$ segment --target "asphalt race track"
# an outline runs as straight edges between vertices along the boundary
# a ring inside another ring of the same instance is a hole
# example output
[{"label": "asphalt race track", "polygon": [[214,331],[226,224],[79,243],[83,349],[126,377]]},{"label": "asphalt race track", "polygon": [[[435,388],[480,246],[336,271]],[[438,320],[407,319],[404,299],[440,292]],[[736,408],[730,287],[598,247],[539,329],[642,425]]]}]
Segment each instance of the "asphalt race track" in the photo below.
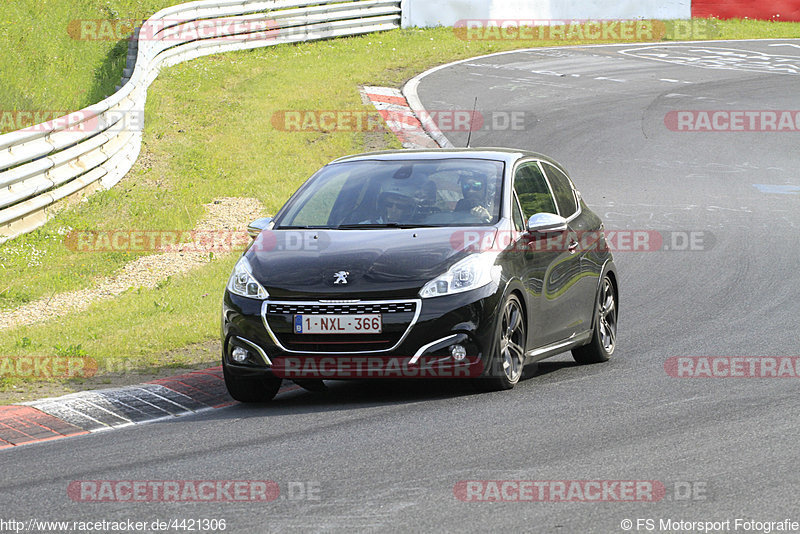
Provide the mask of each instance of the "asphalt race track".
[{"label": "asphalt race track", "polygon": [[[615,258],[622,276],[620,329],[617,352],[609,363],[578,367],[567,354],[539,365],[511,392],[480,394],[456,382],[332,383],[329,393],[286,392],[269,406],[233,406],[201,414],[0,451],[0,519],[89,521],[116,520],[226,519],[226,532],[260,532],[293,529],[321,531],[519,531],[555,533],[661,531],[659,520],[730,521],[727,532],[747,531],[734,520],[798,521],[798,379],[782,367],[776,377],[671,377],[664,364],[677,357],[798,357],[800,186],[799,132],[759,123],[764,131],[672,131],[677,111],[800,111],[800,40],[608,46],[530,50],[467,60],[422,77],[417,94],[428,110],[472,110],[475,96],[486,125],[472,135],[471,146],[506,146],[534,150],[552,156],[567,167],[589,206],[603,217],[608,231],[656,231],[663,238],[658,250],[616,252]],[[274,480],[282,495],[272,502],[86,502],[67,491],[71,482],[90,480]],[[648,481],[665,494],[632,502],[613,489],[598,496],[583,482],[584,502],[567,502],[553,493],[543,502],[474,502],[491,496],[490,484],[479,482],[465,495],[461,481],[564,481],[570,492],[577,481]],[[465,146],[467,132],[443,132],[455,146]],[[517,117],[512,128],[503,119]]]}]

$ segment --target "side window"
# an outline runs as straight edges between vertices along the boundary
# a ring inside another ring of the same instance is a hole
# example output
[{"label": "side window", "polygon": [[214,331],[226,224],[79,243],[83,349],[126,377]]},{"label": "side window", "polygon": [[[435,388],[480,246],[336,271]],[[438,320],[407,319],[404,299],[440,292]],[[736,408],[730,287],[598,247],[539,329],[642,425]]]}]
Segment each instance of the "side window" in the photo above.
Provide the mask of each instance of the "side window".
[{"label": "side window", "polygon": [[514,185],[514,189],[520,202],[524,217],[526,219],[537,213],[550,213],[557,214],[555,204],[546,180],[539,167],[536,162],[523,163],[515,172]]},{"label": "side window", "polygon": [[516,193],[512,201],[513,206],[512,210],[512,214],[514,226],[517,231],[525,231],[527,226],[518,201]]},{"label": "side window", "polygon": [[544,167],[548,176],[561,216],[567,219],[577,211],[577,204],[573,188],[569,179],[562,171],[551,165],[543,162]]}]

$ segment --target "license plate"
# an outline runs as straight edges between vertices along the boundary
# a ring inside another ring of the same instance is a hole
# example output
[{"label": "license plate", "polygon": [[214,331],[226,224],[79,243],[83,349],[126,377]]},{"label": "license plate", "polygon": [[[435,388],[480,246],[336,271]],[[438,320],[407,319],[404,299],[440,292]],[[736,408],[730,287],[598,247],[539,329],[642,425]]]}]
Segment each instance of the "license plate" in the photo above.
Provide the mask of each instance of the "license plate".
[{"label": "license plate", "polygon": [[294,315],[294,334],[377,334],[382,332],[382,320],[380,314],[346,315]]}]

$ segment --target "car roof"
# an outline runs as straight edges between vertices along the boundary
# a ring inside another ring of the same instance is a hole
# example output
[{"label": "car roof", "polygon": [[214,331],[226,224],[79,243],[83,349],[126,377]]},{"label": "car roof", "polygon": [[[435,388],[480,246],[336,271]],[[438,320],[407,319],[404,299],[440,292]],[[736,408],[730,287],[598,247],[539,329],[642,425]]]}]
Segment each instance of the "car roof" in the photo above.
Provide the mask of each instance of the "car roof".
[{"label": "car roof", "polygon": [[339,158],[329,164],[359,161],[392,161],[436,159],[481,159],[506,162],[510,164],[522,158],[530,157],[543,160],[563,169],[559,163],[544,155],[534,152],[516,149],[493,147],[486,147],[482,148],[457,148],[394,150],[374,152],[352,155]]}]

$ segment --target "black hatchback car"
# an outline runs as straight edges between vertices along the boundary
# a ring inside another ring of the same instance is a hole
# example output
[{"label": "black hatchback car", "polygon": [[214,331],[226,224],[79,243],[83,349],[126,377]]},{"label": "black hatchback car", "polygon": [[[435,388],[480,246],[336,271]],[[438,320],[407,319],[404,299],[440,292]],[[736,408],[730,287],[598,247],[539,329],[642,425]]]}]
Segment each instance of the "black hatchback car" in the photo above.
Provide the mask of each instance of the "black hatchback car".
[{"label": "black hatchback car", "polygon": [[615,350],[618,309],[618,277],[599,217],[586,206],[564,169],[550,158],[531,152],[493,148],[378,152],[337,159],[314,174],[273,217],[252,222],[249,231],[254,240],[236,264],[225,291],[222,318],[222,361],[226,385],[233,398],[245,402],[263,402],[275,396],[284,377],[311,389],[322,385],[322,379],[442,377],[471,378],[484,390],[510,389],[519,381],[524,365],[570,350],[578,363],[605,362]]}]

